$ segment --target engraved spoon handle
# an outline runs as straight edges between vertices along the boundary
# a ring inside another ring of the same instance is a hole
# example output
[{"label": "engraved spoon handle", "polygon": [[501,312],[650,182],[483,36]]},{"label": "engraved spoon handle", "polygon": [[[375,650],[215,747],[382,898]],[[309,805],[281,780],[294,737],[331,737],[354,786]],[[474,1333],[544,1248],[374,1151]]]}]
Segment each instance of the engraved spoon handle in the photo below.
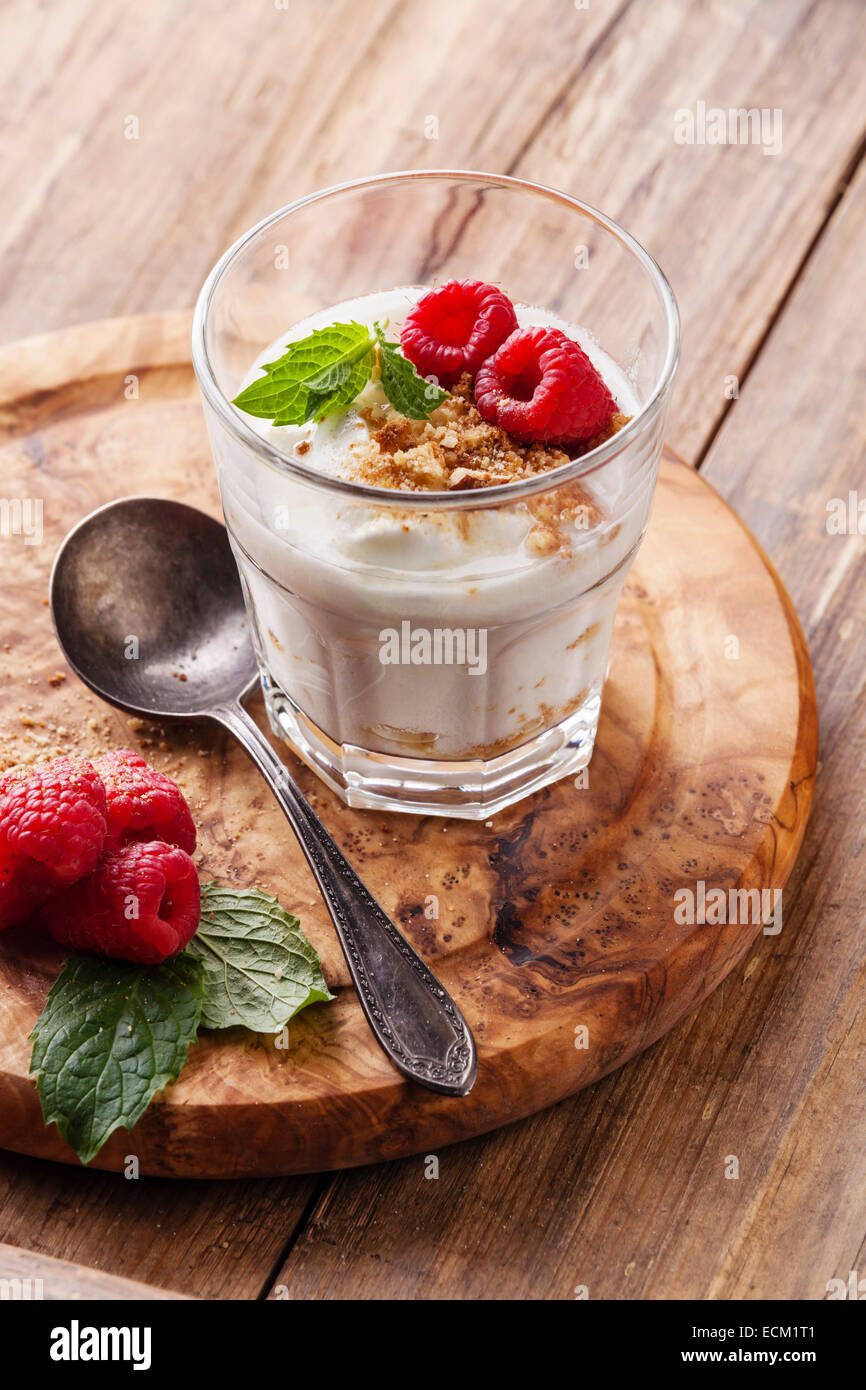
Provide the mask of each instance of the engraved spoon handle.
[{"label": "engraved spoon handle", "polygon": [[260,730],[239,702],[232,702],[212,708],[208,713],[238,739],[273,791],[297,837],[326,902],[363,1009],[374,1035],[395,1066],[407,1077],[435,1091],[453,1095],[467,1095],[476,1079],[477,1061],[474,1039],[456,1004],[378,904],[343,855]]}]

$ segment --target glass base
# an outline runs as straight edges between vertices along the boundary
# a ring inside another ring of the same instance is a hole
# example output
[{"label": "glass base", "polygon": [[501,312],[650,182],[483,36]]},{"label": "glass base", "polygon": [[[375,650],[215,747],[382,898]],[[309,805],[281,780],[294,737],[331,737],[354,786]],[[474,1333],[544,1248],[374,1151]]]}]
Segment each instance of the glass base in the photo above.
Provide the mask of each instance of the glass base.
[{"label": "glass base", "polygon": [[559,723],[517,747],[492,759],[441,761],[381,754],[354,745],[336,743],[317,727],[265,673],[261,679],[271,729],[348,805],[355,808],[482,820],[562,777],[578,774],[591,760],[600,708],[601,689],[591,691],[580,707]]}]

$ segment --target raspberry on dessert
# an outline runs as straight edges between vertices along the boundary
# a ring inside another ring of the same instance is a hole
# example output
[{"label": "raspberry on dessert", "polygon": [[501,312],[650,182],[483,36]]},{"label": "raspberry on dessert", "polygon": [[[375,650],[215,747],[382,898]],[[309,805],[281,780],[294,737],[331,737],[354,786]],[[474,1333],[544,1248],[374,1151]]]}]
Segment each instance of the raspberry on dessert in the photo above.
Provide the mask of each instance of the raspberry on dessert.
[{"label": "raspberry on dessert", "polygon": [[53,894],[42,910],[42,920],[55,941],[71,950],[92,954],[101,954],[145,965],[157,964],[182,950],[197,930],[201,912],[200,886],[195,865],[184,850],[161,841],[131,843],[105,855],[93,872],[65,892]]},{"label": "raspberry on dessert", "polygon": [[536,327],[516,330],[479,369],[475,382],[475,400],[480,415],[520,441],[577,444],[594,438],[606,428],[619,407],[593,364],[576,342],[556,328]]},{"label": "raspberry on dessert", "polygon": [[107,799],[108,832],[106,849],[134,840],[163,840],[191,853],[196,845],[196,830],[186,801],[177,785],[168,777],[152,769],[141,756],[129,749],[105,753],[93,761],[104,783]]},{"label": "raspberry on dessert", "polygon": [[454,385],[465,371],[474,374],[485,360],[498,348],[518,325],[514,308],[507,296],[494,286],[475,280],[452,280],[423,296],[408,315],[401,333],[401,345],[404,353],[422,376],[436,376],[440,385],[447,389]]},{"label": "raspberry on dessert", "polygon": [[103,847],[107,828],[105,787],[93,766],[85,760],[60,758],[21,777],[11,775],[0,784],[0,841],[15,855],[33,862],[49,887],[58,887],[73,883],[92,870]]}]

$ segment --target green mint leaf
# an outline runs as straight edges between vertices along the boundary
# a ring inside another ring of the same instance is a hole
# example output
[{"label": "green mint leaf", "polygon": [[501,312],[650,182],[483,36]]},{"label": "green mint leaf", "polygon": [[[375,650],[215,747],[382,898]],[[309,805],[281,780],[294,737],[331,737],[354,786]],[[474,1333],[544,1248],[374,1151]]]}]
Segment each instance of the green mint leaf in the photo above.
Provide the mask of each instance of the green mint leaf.
[{"label": "green mint leaf", "polygon": [[[357,364],[351,368],[349,374],[341,385],[331,390],[320,393],[311,390],[307,406],[307,419],[321,420],[330,414],[345,410],[363,390],[370,378],[372,367],[372,351]],[[284,423],[280,420],[274,423]]]},{"label": "green mint leaf", "polygon": [[[305,379],[304,383],[309,390],[315,393],[327,394],[343,385],[350,379],[353,369],[368,356],[373,345],[368,332],[364,329],[364,338],[353,347],[347,349],[334,362]],[[352,324],[353,329],[360,326]]]},{"label": "green mint leaf", "polygon": [[425,419],[446,399],[448,393],[419,375],[414,366],[399,350],[399,344],[387,341],[381,325],[376,322],[375,330],[379,344],[382,386],[388,399],[395,409],[408,418],[420,420]]},{"label": "green mint leaf", "polygon": [[152,968],[100,957],[72,956],[66,961],[34,1029],[31,1070],[37,1084],[46,1125],[55,1122],[62,1137],[76,1151],[83,1164],[88,1164],[117,1127],[131,1129],[144,1112],[153,1096],[177,1078],[195,1041],[204,1003],[204,971],[199,961],[183,955]]},{"label": "green mint leaf", "polygon": [[309,1004],[333,998],[323,977],[317,953],[301,931],[298,919],[284,911],[276,899],[258,890],[234,890],[211,882],[202,889],[202,915],[199,928],[186,950],[202,962],[205,970],[205,1001],[202,1014],[202,1027],[218,1029],[241,1025],[260,1033],[278,1033],[292,1016]]},{"label": "green mint leaf", "polygon": [[234,399],[233,404],[256,417],[270,420],[276,425],[302,424],[309,420],[321,420],[327,415],[346,408],[364,388],[372,373],[374,357],[374,341],[365,325],[353,322],[346,324],[333,324],[289,345],[282,357],[263,366],[264,375],[252,383]]}]

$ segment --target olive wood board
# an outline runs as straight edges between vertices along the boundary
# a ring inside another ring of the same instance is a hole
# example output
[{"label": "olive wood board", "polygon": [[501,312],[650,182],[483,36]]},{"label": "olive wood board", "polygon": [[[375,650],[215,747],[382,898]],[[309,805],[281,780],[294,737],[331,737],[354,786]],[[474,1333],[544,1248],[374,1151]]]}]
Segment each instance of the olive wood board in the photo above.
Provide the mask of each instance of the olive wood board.
[{"label": "olive wood board", "polygon": [[[3,497],[41,503],[43,537],[15,534],[14,508],[0,537],[3,595],[0,659],[0,765],[133,746],[182,784],[199,828],[196,861],[202,878],[268,889],[297,916],[320,955],[335,1001],[312,1006],[290,1022],[287,1047],[240,1029],[202,1035],[177,1083],[156,1099],[133,1131],[115,1131],[93,1165],[119,1171],[134,1153],[143,1174],[196,1177],[285,1175],[394,1159],[486,1132],[558,1101],[625,1063],[699,1005],[743,956],[762,924],[679,922],[677,889],[781,889],[791,872],[809,813],[817,758],[817,715],[810,663],[801,628],[785,591],[761,548],[719,495],[681,460],[665,453],[649,528],[619,604],[598,739],[587,777],[563,780],[483,823],[350,810],[288,753],[299,782],[362,877],[457,1000],[478,1040],[479,1074],[469,1096],[451,1099],[408,1083],[394,1070],[369,1033],[323,904],[292,834],[265,785],[240,748],[214,727],[142,724],[103,704],[69,673],[54,639],[47,604],[49,567],[62,536],[88,511],[120,495],[176,497],[220,516],[218,494],[188,348],[189,317],[175,313],[96,322],[0,348],[0,451]],[[22,926],[0,937],[0,1145],[25,1154],[78,1163],[53,1126],[46,1128],[28,1068],[31,1030],[64,957],[37,932]]]}]

